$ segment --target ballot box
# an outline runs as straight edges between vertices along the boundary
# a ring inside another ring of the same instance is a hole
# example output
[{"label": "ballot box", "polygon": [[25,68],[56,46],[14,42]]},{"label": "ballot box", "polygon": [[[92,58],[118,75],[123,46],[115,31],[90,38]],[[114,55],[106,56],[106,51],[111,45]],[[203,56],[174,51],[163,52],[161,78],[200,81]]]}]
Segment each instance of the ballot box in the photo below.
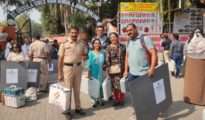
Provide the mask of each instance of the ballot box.
[{"label": "ballot box", "polygon": [[134,80],[128,81],[127,80],[126,85],[128,89],[128,94],[129,94],[134,108],[136,113],[137,120],[156,120],[161,112],[163,113],[163,112],[167,110],[172,103],[172,99],[170,83],[169,73],[167,64],[163,64],[157,68],[154,76],[152,77],[151,78],[146,75],[140,77]]},{"label": "ballot box", "polygon": [[47,82],[52,83],[58,82],[57,81],[57,65],[58,61],[54,59],[52,60],[51,61],[48,65],[49,79],[48,78],[49,81]]},{"label": "ballot box", "polygon": [[27,72],[26,78],[28,86],[29,87],[38,87],[39,86],[40,72],[40,63],[36,62],[25,62],[26,74]]},{"label": "ballot box", "polygon": [[17,85],[15,86],[21,87],[25,89],[27,88],[26,69],[25,63],[9,62],[5,61],[1,61],[1,65],[0,82],[0,88],[4,88],[9,86],[12,85]]}]

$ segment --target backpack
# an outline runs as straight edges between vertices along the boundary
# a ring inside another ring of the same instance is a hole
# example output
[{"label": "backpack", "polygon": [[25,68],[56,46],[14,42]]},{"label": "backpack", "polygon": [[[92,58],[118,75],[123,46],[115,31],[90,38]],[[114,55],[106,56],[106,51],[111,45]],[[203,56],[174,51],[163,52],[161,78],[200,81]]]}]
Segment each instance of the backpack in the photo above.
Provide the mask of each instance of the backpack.
[{"label": "backpack", "polygon": [[[148,64],[151,65],[151,58],[152,56],[147,47],[144,40],[144,35],[142,35],[140,39],[140,42],[142,46],[145,50],[147,56]],[[155,64],[156,62],[155,67],[158,65],[158,57],[156,57],[156,61]],[[157,56],[157,50],[155,46],[154,45],[154,49],[156,53]],[[129,40],[128,43],[129,45]]]}]

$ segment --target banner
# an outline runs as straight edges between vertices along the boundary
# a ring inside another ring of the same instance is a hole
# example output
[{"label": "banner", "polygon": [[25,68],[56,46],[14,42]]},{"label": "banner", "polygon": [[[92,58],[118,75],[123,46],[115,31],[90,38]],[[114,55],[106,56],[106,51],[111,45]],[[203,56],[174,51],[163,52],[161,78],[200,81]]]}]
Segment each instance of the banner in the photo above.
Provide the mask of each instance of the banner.
[{"label": "banner", "polygon": [[130,23],[134,23],[137,25],[139,33],[152,34],[160,34],[162,31],[162,20],[159,13],[159,7],[158,3],[152,3],[134,2],[121,2],[120,5],[120,31],[123,32],[123,28],[124,28]]},{"label": "banner", "polygon": [[176,33],[188,33],[188,34],[193,32],[196,28],[199,28],[203,30],[204,26],[203,28],[203,20],[205,20],[203,17],[204,12],[205,14],[205,9],[199,8],[188,8],[190,9],[179,10],[181,11],[176,11],[174,15],[173,32]]}]

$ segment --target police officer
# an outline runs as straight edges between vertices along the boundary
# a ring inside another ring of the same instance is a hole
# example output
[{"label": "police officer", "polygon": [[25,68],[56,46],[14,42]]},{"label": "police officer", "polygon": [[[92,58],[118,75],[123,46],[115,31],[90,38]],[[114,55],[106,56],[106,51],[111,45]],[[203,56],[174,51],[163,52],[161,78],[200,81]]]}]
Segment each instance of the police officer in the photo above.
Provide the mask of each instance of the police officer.
[{"label": "police officer", "polygon": [[[81,61],[85,54],[84,49],[82,42],[78,41],[79,29],[76,27],[70,27],[68,36],[69,36],[65,42],[61,44],[58,55],[59,55],[58,64],[58,79],[59,81],[63,81],[64,85],[69,89],[73,89],[74,93],[75,107],[75,111],[76,113],[81,115],[85,115],[85,112],[81,109],[80,100],[80,90],[82,66]],[[67,111],[68,114],[70,114],[70,111]]]},{"label": "police officer", "polygon": [[49,54],[48,48],[47,48],[45,43],[44,42],[40,40],[40,35],[38,35],[37,37],[36,35],[36,40],[32,43],[31,43],[29,51],[29,55],[30,59],[34,62],[39,62],[40,64],[40,83],[39,90],[43,92],[47,92],[48,82],[48,52]]}]

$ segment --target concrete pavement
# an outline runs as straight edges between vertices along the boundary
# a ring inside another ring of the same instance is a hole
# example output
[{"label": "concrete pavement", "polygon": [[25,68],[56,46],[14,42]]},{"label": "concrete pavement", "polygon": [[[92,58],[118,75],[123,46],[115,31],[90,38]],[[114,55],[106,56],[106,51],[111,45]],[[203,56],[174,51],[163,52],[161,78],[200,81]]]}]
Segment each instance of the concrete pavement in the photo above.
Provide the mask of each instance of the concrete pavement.
[{"label": "concrete pavement", "polygon": [[[48,99],[47,94],[42,94],[41,93],[40,98],[37,102],[31,103],[30,103],[26,106],[21,108],[15,109],[0,105],[0,120],[70,120],[69,116],[61,114],[59,110],[54,106],[48,104]],[[171,83],[173,98],[173,102],[172,106],[157,120],[202,120],[202,110],[205,108],[201,106],[196,106],[188,104],[186,104],[182,101],[183,95],[183,86],[184,82],[183,79],[179,79],[171,78]],[[87,113],[87,115],[83,117],[81,116],[77,116],[75,115],[73,119],[76,120],[128,120],[132,118],[133,114],[133,110],[129,105],[127,102],[123,107],[112,107],[111,103],[107,103],[105,106],[94,109],[92,108],[92,104],[89,97],[84,93],[82,93],[81,96],[82,102],[82,106],[85,110]]]}]

